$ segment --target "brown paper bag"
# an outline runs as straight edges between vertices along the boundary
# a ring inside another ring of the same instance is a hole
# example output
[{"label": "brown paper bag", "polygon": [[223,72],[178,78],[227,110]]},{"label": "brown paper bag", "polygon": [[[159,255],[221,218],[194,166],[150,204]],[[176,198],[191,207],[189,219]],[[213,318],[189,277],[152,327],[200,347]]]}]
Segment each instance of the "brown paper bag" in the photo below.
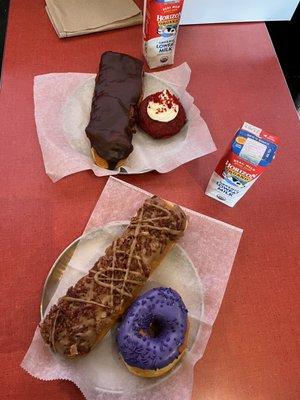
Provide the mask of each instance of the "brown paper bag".
[{"label": "brown paper bag", "polygon": [[140,10],[133,0],[46,0],[46,10],[56,32],[60,38],[81,35],[124,27],[135,25],[142,23],[142,14]]}]

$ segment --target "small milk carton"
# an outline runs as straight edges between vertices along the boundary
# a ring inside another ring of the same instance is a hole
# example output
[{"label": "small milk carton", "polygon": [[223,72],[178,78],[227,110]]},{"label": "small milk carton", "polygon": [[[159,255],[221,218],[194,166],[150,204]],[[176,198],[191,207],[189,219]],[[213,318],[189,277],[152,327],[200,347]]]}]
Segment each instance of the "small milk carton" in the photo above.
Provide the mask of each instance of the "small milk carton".
[{"label": "small milk carton", "polygon": [[143,53],[150,68],[155,68],[173,64],[178,30],[184,0],[144,0],[143,29]]},{"label": "small milk carton", "polygon": [[278,146],[279,138],[264,131],[263,130],[245,122],[235,135],[230,148],[226,155],[221,159],[211,177],[206,190],[205,194],[231,207],[233,207],[245,194],[274,159]]}]

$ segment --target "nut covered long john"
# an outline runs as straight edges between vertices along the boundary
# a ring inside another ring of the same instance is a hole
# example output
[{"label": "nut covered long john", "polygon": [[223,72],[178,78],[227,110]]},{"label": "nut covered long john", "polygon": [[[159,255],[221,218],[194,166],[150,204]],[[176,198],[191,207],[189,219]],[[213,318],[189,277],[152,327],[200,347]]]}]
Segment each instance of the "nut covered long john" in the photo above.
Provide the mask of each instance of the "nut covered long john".
[{"label": "nut covered long john", "polygon": [[68,357],[74,357],[87,354],[107,333],[140,292],[148,278],[177,240],[183,235],[187,222],[186,215],[179,206],[171,204],[155,196],[146,200],[121,236],[117,237],[106,250],[104,255],[95,264],[86,275],[67,291],[66,295],[60,298],[57,304],[52,307],[40,326],[41,336],[53,351]]}]

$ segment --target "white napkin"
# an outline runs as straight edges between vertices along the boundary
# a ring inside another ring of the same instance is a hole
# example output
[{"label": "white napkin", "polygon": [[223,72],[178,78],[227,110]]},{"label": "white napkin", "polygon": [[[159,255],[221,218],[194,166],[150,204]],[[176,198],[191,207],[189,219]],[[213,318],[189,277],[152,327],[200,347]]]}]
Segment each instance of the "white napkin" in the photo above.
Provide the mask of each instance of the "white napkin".
[{"label": "white napkin", "polygon": [[[190,400],[192,395],[194,365],[202,357],[221,303],[238,246],[243,230],[185,208],[189,221],[187,229],[179,243],[183,251],[176,246],[175,252],[160,265],[152,276],[149,283],[150,287],[171,286],[180,293],[189,310],[190,328],[187,350],[182,360],[174,370],[163,378],[149,379],[137,377],[129,373],[119,358],[116,347],[114,330],[87,356],[77,360],[64,360],[51,352],[44,343],[37,328],[30,347],[22,363],[22,367],[34,377],[45,380],[66,379],[74,382],[88,400]],[[100,247],[99,252],[103,254],[105,247],[112,242],[113,236],[119,228],[117,224],[110,224],[114,221],[127,221],[132,216],[150,194],[136,187],[111,177],[108,181],[93,211],[84,233],[90,233],[96,241],[93,245],[91,240],[84,251],[85,257],[76,250],[50,303],[52,304],[93,265],[95,258],[90,256],[95,253],[90,249]],[[106,226],[102,233],[97,246],[97,228]]]}]

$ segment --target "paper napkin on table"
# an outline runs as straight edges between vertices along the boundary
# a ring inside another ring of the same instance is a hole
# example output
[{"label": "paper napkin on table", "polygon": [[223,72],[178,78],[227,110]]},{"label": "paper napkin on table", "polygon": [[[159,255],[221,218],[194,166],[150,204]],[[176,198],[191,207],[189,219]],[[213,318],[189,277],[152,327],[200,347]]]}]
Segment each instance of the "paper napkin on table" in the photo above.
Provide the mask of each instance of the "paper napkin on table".
[{"label": "paper napkin on table", "polygon": [[185,90],[190,80],[191,70],[186,62],[178,67],[154,73],[145,73],[143,84],[144,97],[167,88],[179,97],[187,116],[187,122],[179,134],[162,141],[155,140],[137,127],[132,141],[134,149],[122,166],[114,170],[103,169],[94,164],[91,154],[91,145],[84,132],[89,120],[93,93],[95,84],[95,74],[73,73],[54,73],[36,76],[34,80],[34,90],[35,118],[38,136],[43,156],[46,173],[55,182],[68,175],[81,171],[91,169],[96,176],[115,175],[119,173],[135,174],[155,170],[161,173],[166,173],[189,161],[206,155],[216,150],[216,148],[208,128],[198,109],[195,105],[193,97]]},{"label": "paper napkin on table", "polygon": [[[173,249],[147,281],[148,289],[161,286],[173,287],[181,296],[189,311],[189,334],[185,354],[181,363],[165,376],[158,378],[145,379],[131,374],[119,358],[115,335],[116,327],[97,345],[93,351],[84,357],[72,360],[64,359],[53,353],[44,342],[37,327],[29,349],[20,366],[34,377],[44,380],[62,379],[74,382],[81,391],[87,400],[192,400],[193,370],[196,363],[203,355],[221,304],[242,233],[241,229],[191,210],[184,208],[189,220],[185,233],[178,244],[182,250],[177,252],[170,259]],[[91,268],[114,238],[118,221],[128,221],[151,194],[137,187],[112,177],[110,177],[93,211],[84,231],[84,235],[90,235],[88,241],[83,237],[81,243],[89,244],[77,247],[50,302],[48,309],[79,279]],[[97,236],[98,229],[105,229],[106,235]],[[190,267],[185,267],[187,259]],[[182,253],[187,254],[183,259]]]},{"label": "paper napkin on table", "polygon": [[133,0],[46,0],[46,10],[57,34],[61,38],[86,34],[96,32],[115,29],[135,25],[142,23],[142,14],[140,10]]}]

